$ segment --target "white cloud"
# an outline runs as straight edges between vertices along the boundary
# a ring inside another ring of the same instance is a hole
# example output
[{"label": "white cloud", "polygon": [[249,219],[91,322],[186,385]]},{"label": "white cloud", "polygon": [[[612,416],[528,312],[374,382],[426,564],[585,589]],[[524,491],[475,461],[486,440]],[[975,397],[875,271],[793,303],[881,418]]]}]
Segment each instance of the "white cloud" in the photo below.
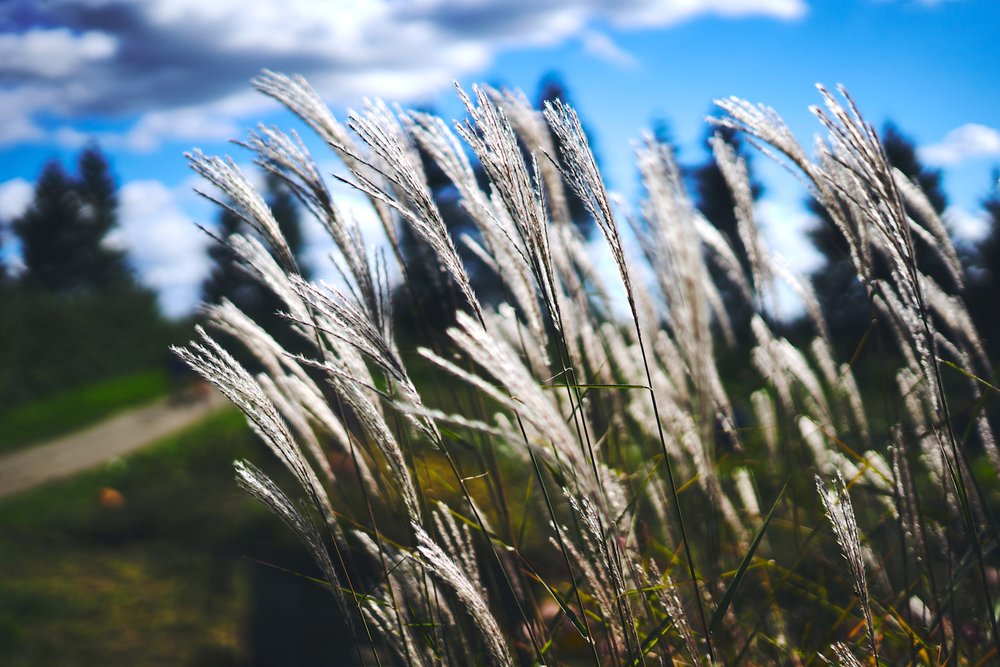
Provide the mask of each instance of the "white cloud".
[{"label": "white cloud", "polygon": [[920,149],[920,157],[929,163],[939,165],[949,165],[975,158],[1000,156],[1000,131],[984,125],[973,123],[967,123],[947,133],[940,142]]},{"label": "white cloud", "polygon": [[755,213],[762,226],[765,240],[770,248],[782,255],[791,269],[797,273],[804,274],[812,272],[822,264],[823,258],[805,235],[814,223],[814,217],[797,203],[790,203],[774,199],[765,198],[756,203]]},{"label": "white cloud", "polygon": [[972,213],[959,206],[952,205],[944,212],[944,217],[959,238],[973,242],[981,240],[989,230],[989,220],[985,212]]},{"label": "white cloud", "polygon": [[640,27],[658,27],[671,25],[703,15],[715,15],[730,18],[739,18],[753,16],[765,16],[782,20],[793,20],[803,17],[808,10],[805,0],[655,0],[647,2],[616,3],[610,0],[606,9],[609,19],[621,25]]},{"label": "white cloud", "polygon": [[0,184],[0,221],[6,223],[21,216],[27,209],[33,198],[33,185],[23,178],[16,178]]},{"label": "white cloud", "polygon": [[585,51],[603,60],[620,67],[633,68],[639,64],[636,58],[630,53],[624,50],[605,34],[595,30],[586,30],[580,35],[581,42]]},{"label": "white cloud", "polygon": [[340,0],[335,7],[310,0],[152,0],[138,4],[129,0],[50,0],[32,10],[50,27],[0,34],[0,75],[14,84],[0,94],[17,97],[16,104],[0,104],[0,128],[15,126],[17,131],[0,130],[0,143],[76,140],[72,135],[41,135],[35,126],[40,113],[71,121],[79,115],[141,118],[117,140],[126,148],[149,151],[165,139],[210,140],[233,136],[233,121],[259,114],[268,101],[248,91],[247,81],[263,67],[304,74],[328,101],[337,105],[355,104],[364,95],[387,97],[404,102],[423,98],[449,85],[452,80],[486,68],[498,52],[516,47],[553,45],[578,37],[589,52],[625,66],[635,59],[591,26],[610,23],[624,28],[662,27],[706,15],[730,17],[762,16],[789,21],[805,14],[806,0],[573,0]]},{"label": "white cloud", "polygon": [[126,182],[120,189],[120,227],[111,242],[125,249],[138,270],[140,279],[158,292],[161,305],[167,315],[175,317],[189,313],[198,302],[201,282],[210,269],[210,262],[205,251],[209,241],[206,235],[196,227],[193,220],[180,206],[177,193],[155,179]]},{"label": "white cloud", "polygon": [[[156,150],[164,140],[177,140],[192,141],[201,140],[224,141],[238,137],[241,133],[240,128],[231,120],[207,109],[195,108],[183,108],[159,112],[151,112],[143,115],[132,129],[122,137],[120,143],[125,147],[138,152],[146,152]],[[108,145],[114,145],[113,141]]]},{"label": "white cloud", "polygon": [[92,31],[75,34],[68,28],[62,27],[53,29],[36,28],[20,34],[0,34],[0,62],[4,62],[3,71],[25,77],[38,77],[48,79],[60,79],[65,78],[94,63],[111,58],[117,50],[117,40],[108,34]]}]

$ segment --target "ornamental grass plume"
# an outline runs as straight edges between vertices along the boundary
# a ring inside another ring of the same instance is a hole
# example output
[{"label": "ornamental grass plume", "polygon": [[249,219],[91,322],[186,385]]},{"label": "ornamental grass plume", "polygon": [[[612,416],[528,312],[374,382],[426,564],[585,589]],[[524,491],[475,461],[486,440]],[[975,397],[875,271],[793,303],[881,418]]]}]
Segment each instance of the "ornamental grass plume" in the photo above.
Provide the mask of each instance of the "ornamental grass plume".
[{"label": "ornamental grass plume", "polygon": [[[856,666],[859,652],[879,664],[984,664],[1000,649],[994,614],[998,483],[981,471],[1000,464],[983,376],[992,372],[985,348],[960,297],[926,277],[911,244],[914,236],[934,242],[956,285],[962,285],[961,266],[945,230],[917,186],[890,168],[878,137],[849,96],[819,89],[826,108],[814,110],[826,133],[809,156],[774,110],[735,99],[720,101],[717,124],[738,132],[798,174],[843,238],[874,315],[886,324],[877,354],[839,360],[814,289],[765,243],[756,219],[745,162],[722,140],[712,140],[713,152],[735,204],[736,237],[722,235],[694,208],[672,151],[647,134],[634,148],[642,199],[628,209],[608,191],[575,111],[560,101],[535,111],[519,92],[480,87],[458,92],[467,117],[454,123],[372,101],[340,122],[303,79],[265,71],[253,84],[299,116],[339,160],[335,178],[356,189],[385,233],[387,248],[373,248],[297,133],[260,126],[241,143],[264,169],[283,180],[332,238],[337,285],[304,279],[262,198],[229,159],[191,153],[191,166],[217,188],[253,232],[225,239],[253,279],[273,292],[298,343],[293,354],[230,302],[205,307],[204,325],[244,347],[258,367],[254,376],[205,331],[178,354],[237,405],[291,477],[283,490],[260,465],[236,462],[238,484],[276,513],[302,541],[339,606],[330,624],[349,628],[357,664],[603,665],[808,664],[818,658]],[[418,338],[393,318],[390,276],[412,279],[400,239],[404,230],[434,252],[457,313],[444,335]],[[426,177],[431,163],[447,179],[476,232],[453,239]],[[457,250],[470,248],[506,297],[499,303],[480,297]],[[752,311],[750,342],[734,339],[722,297],[723,282]],[[779,283],[801,297],[806,316],[792,331],[772,311]],[[580,200],[601,235],[589,242],[569,218],[569,198]],[[832,490],[814,475],[839,475]],[[613,264],[598,263],[598,245]]]}]

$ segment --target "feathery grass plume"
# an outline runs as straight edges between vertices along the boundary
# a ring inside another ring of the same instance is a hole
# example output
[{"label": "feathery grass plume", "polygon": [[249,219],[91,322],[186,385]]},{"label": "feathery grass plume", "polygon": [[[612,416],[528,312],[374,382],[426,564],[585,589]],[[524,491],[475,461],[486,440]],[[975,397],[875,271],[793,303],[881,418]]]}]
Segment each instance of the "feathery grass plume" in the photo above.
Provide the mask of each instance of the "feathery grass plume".
[{"label": "feathery grass plume", "polygon": [[188,348],[170,348],[203,377],[214,385],[243,412],[248,422],[296,479],[329,522],[334,521],[332,507],[325,489],[294,439],[273,403],[255,379],[227,352],[218,345],[199,325],[196,329],[204,344],[191,341]]},{"label": "feathery grass plume", "polygon": [[862,667],[862,663],[856,658],[847,646],[842,643],[837,643],[833,645],[834,653],[837,659],[839,667]]},{"label": "feathery grass plume", "polygon": [[769,291],[771,278],[768,264],[765,260],[768,250],[760,237],[754,215],[754,206],[748,169],[745,161],[727,141],[717,132],[709,141],[715,161],[734,200],[734,211],[737,221],[737,232],[749,259],[753,287],[758,298]]},{"label": "feathery grass plume", "polygon": [[[310,322],[310,313],[305,304],[291,287],[290,276],[295,274],[288,274],[282,269],[260,241],[255,238],[237,233],[228,238],[229,245],[241,260],[245,268],[251,273],[252,277],[267,287],[282,301],[295,322]],[[299,327],[299,332],[308,337],[308,333]]]},{"label": "feathery grass plume", "polygon": [[253,187],[232,159],[205,155],[198,149],[185,155],[194,171],[220,190],[225,197],[221,199],[203,192],[198,193],[221,207],[225,208],[249,224],[255,231],[263,236],[277,253],[283,269],[289,272],[299,272],[295,259],[285,239],[271,210],[260,193]]},{"label": "feathery grass plume", "polygon": [[635,633],[635,620],[626,587],[626,581],[617,547],[608,541],[614,538],[608,534],[593,503],[587,497],[577,497],[565,490],[564,495],[581,522],[581,541],[582,553],[575,554],[579,565],[583,557],[595,564],[599,574],[591,584],[592,590],[605,597],[604,606],[604,621],[616,643],[614,651],[624,655],[635,655],[634,651],[641,651],[638,638]]},{"label": "feathery grass plume", "polygon": [[290,426],[299,441],[305,444],[305,449],[318,467],[326,482],[331,485],[335,483],[334,473],[317,437],[311,426],[301,405],[296,401],[286,396],[282,389],[270,376],[264,373],[256,375],[256,380],[275,406],[279,413]]},{"label": "feathery grass plume", "polygon": [[514,665],[513,660],[498,624],[481,592],[457,563],[445,553],[442,549],[419,524],[413,523],[412,527],[417,539],[417,551],[430,572],[455,595],[480,632],[484,643],[497,665]]},{"label": "feathery grass plume", "polygon": [[910,230],[922,237],[942,261],[955,285],[961,290],[964,285],[964,280],[962,264],[950,235],[924,191],[897,168],[893,167],[892,174],[901,197],[905,204],[916,213],[920,220],[910,219]]},{"label": "feathery grass plume", "polygon": [[772,457],[776,456],[778,437],[777,421],[774,403],[766,389],[761,389],[751,393],[751,400],[756,418],[761,430],[768,451]]},{"label": "feathery grass plume", "polygon": [[460,528],[454,517],[451,510],[444,502],[439,501],[431,514],[443,548],[452,560],[462,568],[467,578],[480,592],[482,596],[486,598],[486,589],[483,585],[477,559],[468,525],[463,523]]},{"label": "feathery grass plume", "polygon": [[385,309],[377,272],[373,271],[357,222],[345,216],[337,206],[311,155],[294,131],[290,137],[277,129],[260,126],[257,132],[251,132],[247,140],[240,144],[257,153],[255,162],[284,181],[313,216],[322,225],[336,245],[346,265],[346,272],[337,265],[351,293],[374,317],[381,317]]},{"label": "feathery grass plume", "polygon": [[685,648],[692,663],[696,665],[702,664],[702,653],[699,648],[695,635],[678,594],[676,586],[669,575],[661,575],[660,571],[655,562],[650,559],[648,567],[649,571],[646,586],[654,591],[667,616],[673,623],[681,636]]},{"label": "feathery grass plume", "polygon": [[357,182],[350,184],[399,213],[419,237],[429,244],[444,268],[453,279],[474,313],[482,320],[482,307],[472,288],[470,280],[445,223],[431,194],[419,156],[399,120],[380,99],[369,103],[364,114],[352,113],[347,124],[371,150],[378,161],[376,168],[397,193],[395,197],[380,184],[369,177],[367,170],[353,164],[348,164]]},{"label": "feathery grass plume", "polygon": [[[522,256],[529,268],[536,286],[552,317],[555,327],[562,327],[556,278],[549,245],[547,215],[536,178],[538,168],[529,169],[522,155],[516,136],[504,112],[492,99],[496,96],[490,88],[473,87],[475,102],[459,87],[458,92],[470,118],[463,124],[456,124],[456,131],[472,149],[493,185],[493,193],[498,202],[498,213],[507,219],[516,233],[517,243],[522,249]],[[532,159],[532,167],[537,167]]]},{"label": "feathery grass plume", "polygon": [[[254,234],[227,238],[249,275],[275,293],[301,341],[294,356],[228,301],[205,309],[207,323],[247,348],[265,373],[253,378],[208,338],[181,354],[234,400],[306,493],[302,509],[241,463],[240,482],[290,524],[320,565],[346,581],[348,621],[364,623],[378,660],[404,664],[511,664],[533,652],[535,662],[570,662],[588,650],[597,664],[805,660],[830,650],[830,635],[845,612],[829,601],[829,583],[850,575],[862,608],[867,638],[886,663],[905,661],[915,649],[950,660],[985,656],[984,641],[956,630],[985,619],[983,600],[965,595],[975,542],[987,535],[993,495],[973,495],[968,465],[980,453],[951,440],[946,392],[981,403],[987,359],[965,305],[921,273],[910,239],[947,240],[914,184],[889,168],[876,137],[849,101],[818,113],[830,135],[810,160],[774,111],[726,101],[727,124],[793,168],[844,236],[876,316],[886,323],[884,374],[863,359],[839,360],[814,290],[759,238],[743,162],[723,141],[713,151],[736,202],[738,240],[727,241],[694,210],[670,148],[647,138],[634,154],[645,191],[635,214],[609,196],[574,111],[557,102],[540,114],[518,93],[481,88],[459,93],[469,117],[455,128],[433,116],[372,103],[341,125],[303,80],[266,72],[254,83],[305,119],[347,166],[347,179],[370,198],[387,231],[406,223],[425,236],[455,282],[463,281],[455,243],[463,242],[503,279],[505,302],[483,309],[470,289],[447,338],[413,359],[393,328],[384,258],[366,245],[297,135],[261,125],[244,143],[263,167],[284,180],[339,247],[331,259],[344,284],[311,283],[297,274],[259,220]],[[417,147],[439,164],[478,230],[475,240],[450,238],[432,198]],[[578,195],[599,226],[624,289],[632,322],[618,320],[608,276],[570,219],[565,198]],[[753,347],[722,349],[726,317],[713,263],[728,271],[752,310]],[[823,504],[804,502],[800,487],[762,520],[759,499],[813,463],[823,475],[839,475],[832,488],[816,482]],[[770,319],[779,280],[802,298],[810,330],[800,338]],[[861,534],[841,475],[865,490],[882,520]],[[803,537],[826,510],[848,570],[820,556],[823,541]],[[1000,463],[988,416],[981,409],[967,415],[988,457]],[[227,164],[201,157],[199,166],[233,190],[248,186]],[[871,595],[893,601],[875,637]],[[365,504],[332,507],[325,494],[361,492]],[[353,460],[356,481],[326,463],[330,452]],[[953,364],[967,375],[941,382],[938,364]],[[616,216],[630,225],[638,243],[625,244]],[[246,215],[259,203],[252,194],[236,192]],[[842,664],[854,664],[850,647],[833,648]],[[744,245],[751,263],[745,271],[732,244]],[[471,155],[482,163],[489,185],[479,184]],[[955,270],[953,249],[944,247],[941,259]]]},{"label": "feathery grass plume", "polygon": [[[364,152],[351,135],[348,129],[336,119],[317,93],[302,76],[290,76],[265,70],[250,82],[256,89],[274,99],[298,116],[330,147],[353,173],[365,173],[368,180],[375,182],[381,181],[381,175],[367,163]],[[397,257],[401,257],[394,222],[390,207],[380,199],[368,196]]]},{"label": "feathery grass plume", "polygon": [[865,566],[859,532],[849,494],[843,479],[838,473],[832,489],[827,486],[820,477],[816,476],[816,486],[828,518],[835,532],[841,551],[850,571],[855,592],[861,605],[867,627],[870,649],[877,665],[878,655],[875,630],[871,612]]},{"label": "feathery grass plume", "polygon": [[238,485],[253,497],[277,514],[293,531],[308,549],[320,570],[327,579],[327,583],[338,602],[341,611],[346,617],[349,612],[340,581],[323,541],[314,523],[296,508],[292,502],[271,479],[249,462],[239,460],[234,462]]},{"label": "feathery grass plume", "polygon": [[427,114],[411,112],[405,117],[408,131],[435,161],[459,192],[462,205],[476,225],[485,245],[481,247],[470,239],[463,239],[465,243],[482,257],[487,265],[495,267],[496,273],[507,286],[511,294],[528,319],[528,324],[538,341],[544,338],[544,324],[532,280],[531,263],[527,256],[528,250],[522,242],[512,218],[496,194],[493,199],[481,190],[468,156],[455,135],[441,119]]}]

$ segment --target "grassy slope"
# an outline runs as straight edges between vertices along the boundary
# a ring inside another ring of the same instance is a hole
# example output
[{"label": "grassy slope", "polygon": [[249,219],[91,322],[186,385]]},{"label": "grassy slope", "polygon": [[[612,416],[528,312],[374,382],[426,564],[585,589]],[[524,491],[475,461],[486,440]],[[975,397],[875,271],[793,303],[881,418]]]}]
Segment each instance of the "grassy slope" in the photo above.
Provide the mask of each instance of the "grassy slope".
[{"label": "grassy slope", "polygon": [[52,397],[21,406],[0,415],[0,453],[20,448],[38,441],[60,436],[96,422],[111,415],[165,394],[167,390],[167,380],[161,371],[146,371],[101,382],[82,388],[63,392]]},{"label": "grassy slope", "polygon": [[[102,469],[0,502],[0,665],[92,665],[105,664],[158,665],[241,664],[246,650],[242,647],[248,595],[247,570],[258,566],[246,559],[261,542],[284,540],[284,531],[265,511],[238,491],[231,478],[233,457],[260,458],[259,446],[251,440],[239,414],[227,410],[191,430]],[[100,505],[101,487],[112,487],[122,494],[124,505],[115,509]]]}]

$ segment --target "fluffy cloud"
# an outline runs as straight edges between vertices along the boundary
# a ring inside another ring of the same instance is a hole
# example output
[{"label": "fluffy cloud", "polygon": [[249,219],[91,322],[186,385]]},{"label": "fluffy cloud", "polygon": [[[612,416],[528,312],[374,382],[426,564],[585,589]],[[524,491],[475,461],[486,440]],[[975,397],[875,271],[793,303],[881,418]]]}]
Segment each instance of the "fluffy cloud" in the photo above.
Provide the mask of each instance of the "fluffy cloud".
[{"label": "fluffy cloud", "polygon": [[211,266],[205,250],[209,241],[206,235],[196,227],[191,217],[185,213],[181,203],[184,195],[155,180],[128,181],[120,190],[120,228],[110,242],[126,250],[138,270],[140,279],[159,293],[161,305],[167,315],[176,317],[189,313],[198,302],[200,285]]},{"label": "fluffy cloud", "polygon": [[33,195],[33,185],[23,178],[16,178],[0,184],[0,222],[6,223],[22,215],[32,201]]},{"label": "fluffy cloud", "polygon": [[112,58],[117,48],[117,40],[110,35],[96,31],[89,31],[76,35],[67,28],[46,29],[36,28],[20,34],[0,34],[0,62],[4,63],[2,69],[7,77],[18,78],[64,79],[95,63]]},{"label": "fluffy cloud", "polygon": [[946,222],[948,222],[958,238],[974,242],[981,240],[989,230],[989,219],[985,212],[972,213],[961,207],[952,205],[948,207],[944,215]]},{"label": "fluffy cloud", "polygon": [[951,165],[970,159],[982,157],[993,157],[1000,156],[1000,131],[984,125],[972,123],[967,123],[947,133],[943,139],[937,143],[920,149],[920,156],[929,163],[939,165]]},{"label": "fluffy cloud", "polygon": [[630,58],[605,36],[590,29],[593,24],[606,23],[625,28],[664,26],[708,14],[732,17],[756,15],[785,20],[800,17],[806,10],[805,0],[417,0],[341,0],[335,5],[307,0],[213,0],[152,0],[140,4],[130,0],[9,0],[0,11],[0,80],[16,104],[0,104],[0,126],[17,128],[0,141],[36,141],[59,138],[39,134],[36,121],[40,113],[70,121],[83,114],[142,119],[121,141],[129,148],[150,148],[163,138],[212,139],[224,134],[233,118],[257,115],[268,102],[261,96],[247,96],[247,81],[264,67],[305,74],[331,103],[352,103],[363,95],[380,95],[404,101],[427,95],[461,76],[485,68],[498,50],[519,46],[555,44],[577,36],[590,52],[625,64]]}]

